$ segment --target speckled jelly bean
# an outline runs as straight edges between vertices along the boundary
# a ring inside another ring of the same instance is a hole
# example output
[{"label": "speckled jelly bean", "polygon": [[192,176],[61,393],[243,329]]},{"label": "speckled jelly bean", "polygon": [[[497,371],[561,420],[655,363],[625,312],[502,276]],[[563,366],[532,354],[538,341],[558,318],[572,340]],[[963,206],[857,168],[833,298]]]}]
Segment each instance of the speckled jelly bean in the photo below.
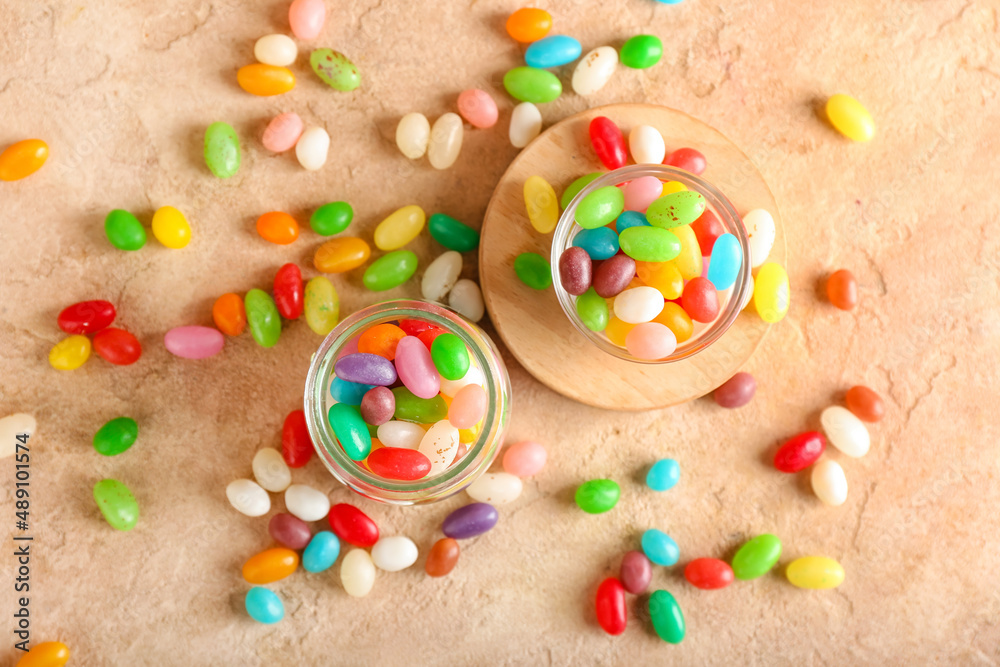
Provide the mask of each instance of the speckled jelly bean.
[{"label": "speckled jelly bean", "polygon": [[254,481],[247,479],[237,479],[226,486],[226,496],[232,506],[242,514],[252,517],[262,516],[270,510],[271,504],[269,494]]},{"label": "speckled jelly bean", "polygon": [[379,539],[379,529],[375,522],[357,507],[346,503],[339,503],[330,508],[328,520],[332,530],[340,539],[354,546],[364,548],[372,547]]},{"label": "speckled jelly bean", "polygon": [[796,559],[790,563],[786,569],[786,577],[791,584],[799,588],[819,590],[836,588],[844,581],[845,573],[841,564],[832,558],[817,556],[809,556]]},{"label": "speckled jelly bean", "polygon": [[621,250],[629,257],[637,261],[662,262],[671,260],[678,256],[681,250],[680,241],[672,231],[658,227],[648,226],[635,226],[623,230],[619,237]]},{"label": "speckled jelly bean", "polygon": [[429,139],[427,153],[428,161],[433,168],[441,170],[451,167],[457,160],[461,150],[463,142],[464,129],[461,117],[454,113],[448,112],[439,117],[432,126]]},{"label": "speckled jelly bean", "polygon": [[444,471],[451,465],[455,458],[460,439],[458,429],[449,423],[445,418],[433,424],[422,437],[417,450],[424,454],[432,463],[428,476],[436,475]]},{"label": "speckled jelly bean", "polygon": [[463,263],[461,254],[455,251],[447,251],[439,256],[429,264],[421,279],[421,293],[424,299],[430,301],[442,301],[447,294],[458,280],[462,271]]},{"label": "speckled jelly bean", "polygon": [[332,567],[340,553],[340,542],[336,535],[329,531],[321,531],[313,535],[303,553],[301,560],[303,569],[312,573],[322,572]]},{"label": "speckled jelly bean", "polygon": [[303,410],[294,410],[288,414],[283,423],[281,442],[281,452],[283,460],[290,468],[299,468],[305,465],[312,456],[313,448]]},{"label": "speckled jelly bean", "polygon": [[479,285],[470,279],[462,279],[457,282],[448,295],[448,305],[457,312],[473,322],[479,322],[485,314],[485,306]]},{"label": "speckled jelly bean", "polygon": [[308,171],[316,171],[322,168],[327,160],[330,143],[330,136],[324,128],[318,127],[309,127],[302,134],[296,144],[295,149],[296,158],[302,167]]},{"label": "speckled jelly bean", "polygon": [[611,479],[596,479],[585,482],[577,488],[574,498],[578,507],[589,514],[597,514],[609,511],[617,504],[620,496],[620,486]]},{"label": "speckled jelly bean", "polygon": [[868,142],[875,136],[875,123],[870,113],[857,99],[845,94],[835,94],[828,99],[825,108],[826,115],[832,126],[847,138],[857,142]]},{"label": "speckled jelly bean", "polygon": [[552,24],[552,17],[547,11],[535,8],[526,7],[517,10],[509,16],[506,22],[506,31],[516,41],[524,43],[530,43],[545,37],[551,28]]},{"label": "speckled jelly bean", "polygon": [[649,614],[654,630],[661,639],[672,644],[678,644],[684,639],[686,632],[685,621],[679,604],[672,594],[664,590],[657,590],[650,596],[648,604]]},{"label": "speckled jelly bean", "polygon": [[38,171],[45,163],[49,154],[48,144],[39,139],[27,139],[15,143],[7,147],[0,155],[0,180],[9,182],[23,179]]},{"label": "speckled jelly bean", "polygon": [[253,587],[247,593],[245,599],[245,607],[248,615],[256,621],[265,624],[276,624],[284,617],[284,607],[280,599],[274,592],[262,587]]},{"label": "speckled jelly bean", "polygon": [[401,285],[411,278],[417,269],[418,263],[417,256],[410,250],[396,250],[385,255],[374,261],[366,270],[363,276],[363,284],[367,289],[377,292],[389,290]]},{"label": "speckled jelly bean", "polygon": [[858,303],[858,288],[857,281],[851,272],[845,269],[841,269],[832,273],[827,279],[826,286],[826,293],[830,303],[839,309],[847,311],[853,309]]},{"label": "speckled jelly bean", "polygon": [[796,435],[785,442],[777,451],[774,458],[774,466],[777,470],[788,473],[798,472],[810,466],[820,458],[826,447],[826,440],[820,432],[810,431]]},{"label": "speckled jelly bean", "polygon": [[324,273],[343,273],[362,266],[368,259],[371,253],[370,245],[362,239],[351,237],[339,237],[326,242],[318,248],[314,256],[314,264],[316,269]]},{"label": "speckled jelly bean", "polygon": [[442,532],[448,537],[455,539],[468,539],[482,534],[493,528],[498,521],[499,515],[497,511],[492,505],[482,502],[477,502],[466,505],[455,510],[447,516],[442,524]]},{"label": "speckled jelly bean", "polygon": [[238,136],[232,126],[223,122],[216,122],[208,126],[205,133],[203,156],[207,167],[216,177],[225,179],[233,176],[238,172],[241,161],[240,145]]},{"label": "speckled jelly bean", "polygon": [[549,35],[530,44],[526,50],[524,56],[526,64],[530,67],[539,68],[552,68],[569,64],[581,56],[582,49],[579,41],[571,37],[563,35]]},{"label": "speckled jelly bean", "polygon": [[468,122],[476,128],[489,128],[496,124],[499,114],[497,106],[493,99],[487,92],[480,89],[468,89],[460,93],[457,100],[458,113]]},{"label": "speckled jelly bean", "polygon": [[727,587],[734,581],[733,571],[729,564],[721,560],[712,558],[699,558],[691,561],[685,566],[684,575],[688,582],[697,588],[705,590],[715,590]]},{"label": "speckled jelly bean", "polygon": [[142,352],[141,344],[134,335],[124,330],[112,327],[108,327],[95,334],[92,341],[93,351],[104,360],[116,365],[130,365],[138,361]]},{"label": "speckled jelly bean", "polygon": [[663,566],[672,566],[679,560],[679,550],[675,541],[668,535],[658,529],[653,528],[645,531],[642,536],[641,541],[643,553],[655,564]]},{"label": "speckled jelly bean", "polygon": [[737,408],[746,405],[754,396],[756,389],[756,380],[751,374],[744,372],[739,372],[717,388],[712,396],[717,404],[725,408]]},{"label": "speckled jelly bean", "polygon": [[173,249],[180,249],[186,247],[191,239],[191,227],[183,213],[172,206],[166,206],[158,208],[153,216],[151,226],[154,237],[166,247]]},{"label": "speckled jelly bean", "polygon": [[849,389],[846,393],[846,405],[849,410],[862,421],[874,423],[880,421],[886,412],[883,400],[876,392],[866,386],[858,385]]},{"label": "speckled jelly bean", "polygon": [[613,577],[608,577],[598,587],[595,602],[595,613],[600,627],[607,633],[614,636],[620,635],[625,631],[627,620],[627,610],[625,596],[625,590],[621,582]]},{"label": "speckled jelly bean", "polygon": [[32,646],[28,652],[22,655],[16,664],[16,667],[63,667],[68,661],[70,657],[70,652],[68,647],[64,644],[60,642],[42,642]]},{"label": "speckled jelly bean", "polygon": [[734,235],[727,233],[718,237],[713,247],[708,271],[705,277],[719,290],[726,290],[735,283],[742,265],[743,254],[738,240]]},{"label": "speckled jelly bean", "polygon": [[328,421],[335,435],[348,457],[355,461],[361,461],[369,455],[372,445],[371,436],[367,427],[357,408],[343,403],[337,403],[330,407],[328,413]]},{"label": "speckled jelly bean", "polygon": [[545,234],[552,232],[559,218],[559,205],[554,189],[545,179],[537,175],[527,178],[523,188],[523,195],[526,209],[531,225],[537,232]]},{"label": "speckled jelly bean", "polygon": [[820,460],[812,469],[810,476],[811,486],[817,497],[825,504],[832,506],[840,506],[846,501],[848,490],[848,484],[845,473],[838,462],[830,460]]},{"label": "speckled jelly bean", "polygon": [[271,120],[265,129],[262,138],[262,143],[266,149],[275,152],[284,152],[293,148],[298,141],[304,129],[303,121],[297,114],[289,112],[280,114]]},{"label": "speckled jelly bean", "polygon": [[373,547],[371,551],[371,557],[374,564],[378,569],[388,572],[398,572],[411,566],[416,562],[418,555],[418,550],[416,545],[409,537],[403,536],[382,537]]},{"label": "speckled jelly bean", "polygon": [[138,434],[138,423],[130,417],[118,417],[107,422],[94,434],[93,441],[94,450],[105,456],[115,456],[128,450],[136,441]]},{"label": "speckled jelly bean", "polygon": [[457,563],[460,553],[459,543],[453,538],[446,537],[435,542],[430,551],[425,566],[425,570],[428,575],[434,577],[440,577],[445,576],[453,570]]},{"label": "speckled jelly bean", "polygon": [[273,516],[269,521],[268,530],[270,536],[277,542],[290,549],[302,549],[309,544],[311,536],[310,528],[303,520],[286,513],[280,513]]},{"label": "speckled jelly bean", "polygon": [[764,264],[775,242],[776,236],[776,226],[772,215],[764,209],[755,209],[750,211],[743,216],[743,221],[747,234],[749,242],[752,267],[757,268]]},{"label": "speckled jelly bean", "polygon": [[280,316],[272,297],[262,290],[254,288],[247,292],[244,299],[245,310],[247,315],[248,325],[253,338],[261,346],[266,348],[273,347],[278,341],[281,331]]},{"label": "speckled jelly bean", "polygon": [[562,85],[558,77],[546,70],[529,67],[517,67],[508,71],[503,78],[503,84],[508,93],[514,98],[519,101],[537,104],[550,102],[558,98],[562,92]]},{"label": "speckled jelly bean", "polygon": [[663,51],[663,44],[658,36],[641,34],[629,38],[623,45],[620,51],[620,60],[622,65],[635,69],[645,69],[653,66],[660,61]]},{"label": "speckled jelly bean", "polygon": [[115,247],[122,250],[133,251],[141,249],[146,244],[146,232],[137,218],[127,211],[120,209],[113,209],[105,218],[104,227],[106,236],[111,244]]},{"label": "speckled jelly bean", "polygon": [[704,212],[706,205],[705,197],[696,191],[685,190],[660,197],[651,203],[645,214],[651,225],[667,229],[678,227],[692,223]]},{"label": "speckled jelly bean", "polygon": [[623,557],[621,565],[619,578],[625,590],[630,593],[638,595],[646,591],[651,581],[652,575],[652,566],[650,560],[642,553],[638,551],[629,551]]},{"label": "speckled jelly bean", "polygon": [[298,554],[293,550],[282,547],[277,547],[266,550],[254,555],[243,564],[242,575],[247,582],[253,584],[263,584],[272,583],[288,577],[297,569],[299,561]]},{"label": "speckled jelly bean", "polygon": [[566,189],[563,193],[560,199],[560,207],[565,210],[572,201],[584,188],[603,174],[600,172],[594,172],[580,177],[574,180]]},{"label": "speckled jelly bean", "polygon": [[654,463],[646,474],[646,484],[651,489],[659,492],[666,491],[674,487],[678,483],[680,475],[680,467],[677,461],[673,459],[661,459]]},{"label": "speckled jelly bean", "polygon": [[543,121],[541,113],[537,106],[530,102],[522,102],[515,106],[511,114],[508,136],[511,143],[515,148],[522,148],[526,146],[538,136],[542,129]]},{"label": "speckled jelly bean", "polygon": [[602,46],[588,52],[581,58],[573,72],[571,83],[574,92],[582,96],[592,95],[605,86],[614,74],[618,64],[618,52],[611,46]]},{"label": "speckled jelly bean", "polygon": [[309,486],[300,484],[292,484],[284,491],[284,501],[287,511],[301,520],[308,522],[317,521],[325,517],[330,510],[330,502],[328,497],[323,493]]},{"label": "speckled jelly bean", "polygon": [[430,216],[427,225],[432,238],[446,248],[459,252],[469,252],[478,248],[480,236],[479,232],[452,217],[442,213],[436,213]]},{"label": "speckled jelly bean", "polygon": [[513,265],[514,272],[522,283],[536,290],[543,290],[548,288],[552,283],[551,268],[547,260],[536,253],[522,253],[515,258]]},{"label": "speckled jelly bean", "polygon": [[51,366],[57,370],[75,370],[84,364],[90,356],[92,347],[90,339],[82,335],[72,335],[62,340],[51,348],[48,359]]},{"label": "speckled jelly bean", "polygon": [[575,220],[583,229],[592,229],[607,225],[616,219],[624,209],[624,196],[622,190],[614,186],[606,186],[597,189],[586,195],[578,204],[575,213]]},{"label": "speckled jelly bean", "polygon": [[135,498],[127,486],[118,480],[112,479],[103,479],[96,484],[93,489],[93,495],[98,508],[110,526],[116,530],[123,531],[128,531],[135,527],[139,517],[139,508]]},{"label": "speckled jelly bean", "polygon": [[322,336],[329,334],[339,321],[339,298],[333,284],[326,278],[321,276],[312,279],[306,284],[304,292],[304,311],[307,324],[314,332]]},{"label": "speckled jelly bean", "polygon": [[732,561],[732,570],[736,579],[745,580],[751,580],[761,577],[773,568],[777,563],[781,555],[782,547],[780,539],[772,534],[762,534],[751,539],[742,545],[734,555]]},{"label": "speckled jelly bean", "polygon": [[321,48],[313,51],[310,56],[310,65],[315,74],[325,83],[335,90],[346,92],[354,90],[361,85],[361,77],[355,65],[344,54],[328,48]]}]

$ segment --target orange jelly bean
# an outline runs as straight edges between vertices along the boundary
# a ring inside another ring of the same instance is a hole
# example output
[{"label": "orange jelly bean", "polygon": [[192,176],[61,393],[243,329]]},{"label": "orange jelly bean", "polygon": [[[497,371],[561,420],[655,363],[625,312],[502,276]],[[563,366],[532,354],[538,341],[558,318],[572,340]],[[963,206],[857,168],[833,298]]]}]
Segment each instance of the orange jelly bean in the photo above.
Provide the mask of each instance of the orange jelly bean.
[{"label": "orange jelly bean", "polygon": [[38,139],[27,139],[11,145],[0,154],[0,180],[7,181],[14,181],[22,179],[38,171],[47,160],[49,152],[47,144],[43,141]]},{"label": "orange jelly bean", "polygon": [[235,293],[228,293],[219,297],[213,305],[212,314],[215,325],[223,333],[230,336],[238,336],[244,331],[247,321],[243,299]]},{"label": "orange jelly bean", "polygon": [[541,9],[525,7],[518,10],[511,14],[506,23],[506,29],[509,35],[517,41],[523,43],[534,42],[546,36],[552,27],[552,16],[546,11]]},{"label": "orange jelly bean", "polygon": [[44,643],[35,644],[27,653],[23,655],[17,663],[17,667],[61,667],[66,664],[70,656],[69,648],[64,644],[60,642],[42,642]]},{"label": "orange jelly bean", "polygon": [[256,63],[242,67],[238,70],[237,79],[241,88],[250,93],[259,96],[271,96],[286,93],[294,88],[296,81],[295,76],[288,68]]},{"label": "orange jelly bean", "polygon": [[857,305],[858,299],[858,287],[856,279],[851,272],[845,269],[841,269],[830,275],[827,281],[826,288],[828,298],[832,304],[839,309],[844,310],[851,310]]},{"label": "orange jelly bean", "polygon": [[439,540],[433,545],[428,555],[425,567],[427,574],[433,577],[439,577],[447,575],[453,570],[457,563],[460,553],[459,543],[455,539],[446,537]]},{"label": "orange jelly bean", "polygon": [[662,324],[672,331],[676,337],[677,343],[681,343],[689,339],[693,333],[693,322],[691,318],[681,306],[671,301],[666,303],[663,309],[652,321]]},{"label": "orange jelly bean", "polygon": [[287,245],[297,240],[299,233],[298,223],[291,215],[278,211],[266,213],[258,218],[256,228],[259,235],[266,240],[279,245]]},{"label": "orange jelly bean", "polygon": [[280,547],[265,550],[248,559],[243,567],[242,572],[245,580],[252,584],[265,584],[275,582],[292,574],[299,565],[299,556],[294,550]]},{"label": "orange jelly bean", "polygon": [[378,355],[390,360],[394,360],[397,346],[400,340],[408,334],[399,327],[389,323],[383,323],[370,328],[361,335],[358,341],[358,351],[362,353],[369,353]]},{"label": "orange jelly bean", "polygon": [[636,325],[624,322],[613,315],[610,319],[604,332],[608,339],[615,344],[621,347],[625,347],[625,341],[628,334]]},{"label": "orange jelly bean", "polygon": [[317,249],[314,258],[315,268],[324,273],[340,273],[352,270],[364,264],[370,256],[371,252],[370,246],[363,239],[351,237],[339,237],[326,242]]}]

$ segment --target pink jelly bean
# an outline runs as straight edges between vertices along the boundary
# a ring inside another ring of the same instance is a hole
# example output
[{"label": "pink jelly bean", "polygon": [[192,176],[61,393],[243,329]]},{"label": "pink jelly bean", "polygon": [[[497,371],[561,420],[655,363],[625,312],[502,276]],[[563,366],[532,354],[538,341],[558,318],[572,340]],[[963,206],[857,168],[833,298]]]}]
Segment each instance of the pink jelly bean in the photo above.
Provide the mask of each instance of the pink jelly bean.
[{"label": "pink jelly bean", "polygon": [[272,119],[263,133],[262,142],[265,148],[273,152],[283,152],[289,150],[295,146],[303,131],[303,122],[297,114],[290,112],[279,115]]},{"label": "pink jelly bean", "polygon": [[359,351],[359,345],[360,335],[354,337],[345,344],[337,354],[337,360],[338,360],[348,355],[358,353]]},{"label": "pink jelly bean", "polygon": [[417,337],[407,336],[400,339],[396,349],[395,362],[398,375],[404,386],[419,398],[427,399],[435,397],[440,392],[440,376],[435,367],[429,350]]},{"label": "pink jelly bean", "polygon": [[289,21],[293,33],[298,39],[309,40],[317,38],[322,30],[327,16],[327,11],[323,0],[294,0],[291,4],[289,10]]},{"label": "pink jelly bean", "polygon": [[503,457],[502,463],[504,471],[519,477],[530,477],[538,473],[545,465],[547,458],[547,453],[545,449],[540,443],[533,441],[521,441],[509,447]]},{"label": "pink jelly bean", "polygon": [[461,460],[465,456],[468,451],[468,446],[464,443],[460,442],[456,450],[456,454],[452,464]]},{"label": "pink jelly bean", "polygon": [[624,193],[625,210],[637,211],[644,212],[654,200],[655,200],[662,194],[663,184],[660,180],[652,176],[645,176],[632,180],[624,189]]},{"label": "pink jelly bean", "polygon": [[674,333],[666,326],[657,322],[646,322],[636,326],[626,335],[626,348],[634,357],[645,360],[656,360],[669,356],[676,348],[676,338]]},{"label": "pink jelly bean", "polygon": [[487,397],[483,388],[475,384],[469,384],[458,391],[454,397],[448,412],[448,420],[454,428],[465,429],[470,428],[479,422],[485,414],[487,406]]},{"label": "pink jelly bean", "polygon": [[216,329],[203,326],[181,326],[169,330],[164,337],[164,344],[168,351],[179,357],[190,359],[201,359],[213,356],[222,350],[225,342],[223,334]]},{"label": "pink jelly bean", "polygon": [[489,128],[496,124],[498,117],[498,109],[496,103],[488,93],[479,89],[464,90],[459,96],[457,102],[459,114],[468,122],[476,128]]}]

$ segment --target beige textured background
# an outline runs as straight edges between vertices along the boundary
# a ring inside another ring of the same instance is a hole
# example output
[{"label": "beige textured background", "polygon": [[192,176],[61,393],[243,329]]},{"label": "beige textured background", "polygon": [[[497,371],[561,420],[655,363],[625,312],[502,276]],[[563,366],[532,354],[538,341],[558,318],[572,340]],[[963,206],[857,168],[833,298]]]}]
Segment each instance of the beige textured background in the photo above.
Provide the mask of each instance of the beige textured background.
[{"label": "beige textured background", "polygon": [[[236,87],[235,68],[252,61],[252,44],[262,34],[287,31],[287,1],[0,2],[0,146],[32,135],[48,140],[53,154],[43,171],[17,184],[0,184],[0,341],[1,413],[32,411],[40,423],[33,450],[33,640],[65,640],[77,665],[493,664],[996,664],[1000,659],[1000,552],[996,393],[1000,339],[996,157],[1000,149],[1000,66],[997,6],[982,0],[820,3],[732,0],[663,6],[649,0],[598,3],[546,0],[559,32],[577,36],[587,49],[649,31],[665,39],[665,59],[652,71],[623,71],[591,100],[568,94],[542,109],[547,124],[593,104],[646,100],[682,109],[718,127],[753,157],[777,196],[786,225],[793,308],[748,366],[760,384],[753,404],[727,413],[707,401],[634,416],[585,408],[544,389],[508,359],[516,397],[511,438],[535,437],[549,445],[550,464],[488,535],[465,544],[459,568],[446,580],[430,580],[421,568],[379,576],[371,596],[357,601],[344,594],[336,574],[298,574],[273,586],[286,603],[287,618],[274,628],[257,625],[242,610],[242,560],[269,544],[265,520],[241,517],[225,502],[224,485],[248,472],[254,450],[277,444],[283,415],[298,405],[310,353],[320,341],[301,321],[286,326],[279,346],[266,352],[245,335],[214,359],[194,363],[171,357],[161,345],[163,332],[178,324],[209,324],[211,302],[221,293],[268,286],[278,265],[295,260],[313,276],[310,259],[319,239],[309,231],[286,249],[264,243],[252,230],[257,214],[279,208],[301,216],[323,202],[346,198],[357,209],[354,230],[367,235],[387,212],[410,202],[478,224],[496,180],[515,153],[505,138],[511,104],[498,82],[521,55],[501,27],[515,0],[421,5],[390,0],[330,2],[330,21],[317,45],[348,53],[364,75],[360,91],[341,95],[323,87],[299,58],[297,90],[279,99],[254,99]],[[848,581],[832,593],[799,591],[774,574],[721,592],[700,592],[684,584],[680,567],[656,570],[654,584],[677,594],[690,628],[682,646],[665,645],[652,635],[636,597],[625,636],[610,639],[596,627],[591,602],[596,586],[650,525],[676,537],[684,562],[696,556],[727,556],[748,536],[770,530],[785,540],[783,563],[799,555],[826,554],[844,563]],[[786,478],[769,469],[768,460],[781,439],[816,424],[819,411],[859,381],[883,393],[889,410],[865,459],[843,461],[852,490],[845,506],[826,509],[810,494],[806,475]],[[452,108],[458,91],[475,85],[496,94],[503,120],[494,130],[469,132],[457,167],[443,173],[403,160],[392,143],[396,120],[413,109],[434,117]],[[116,302],[120,324],[140,336],[145,354],[134,367],[115,368],[95,357],[75,373],[57,373],[46,364],[47,349],[61,337],[54,317],[68,303],[101,296]],[[144,220],[166,203],[179,207],[193,223],[195,241],[181,252],[152,241],[139,253],[118,252],[103,239],[102,218],[114,206],[134,211]],[[289,155],[271,156],[258,143],[267,118],[289,109],[327,128],[334,139],[328,166],[305,174]],[[816,118],[816,102],[839,90],[862,99],[880,124],[871,145],[850,145]],[[216,119],[233,123],[244,141],[243,168],[223,183],[209,176],[200,158],[203,128]],[[91,500],[92,483],[106,475],[127,482],[141,502],[141,524],[128,535],[109,530]],[[408,533],[426,550],[457,498],[433,507],[406,510],[363,504],[387,534]],[[594,518],[572,508],[572,491],[579,482],[601,475],[623,482],[623,499],[614,512]],[[89,443],[104,420],[123,414],[140,421],[140,440],[126,455],[103,460]],[[817,295],[823,275],[849,266],[861,281],[861,306],[851,314],[836,312]],[[683,482],[669,493],[654,496],[638,482],[647,463],[665,454],[681,460]],[[360,273],[336,281],[348,312],[374,299],[359,289]],[[317,464],[294,476],[329,491],[335,502],[350,499]],[[15,659],[8,642],[14,594],[4,581],[2,662]],[[15,519],[7,481],[0,513],[7,534]],[[425,234],[414,246],[425,260],[440,250]],[[397,294],[417,295],[414,282]],[[0,572],[10,578],[9,553]]]}]

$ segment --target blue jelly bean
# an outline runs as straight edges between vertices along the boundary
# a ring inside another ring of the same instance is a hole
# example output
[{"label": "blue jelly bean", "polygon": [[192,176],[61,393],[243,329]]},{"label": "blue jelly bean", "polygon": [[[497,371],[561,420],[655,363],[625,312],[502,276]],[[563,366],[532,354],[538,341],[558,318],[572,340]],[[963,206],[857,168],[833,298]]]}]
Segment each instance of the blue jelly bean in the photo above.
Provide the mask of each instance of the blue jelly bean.
[{"label": "blue jelly bean", "polygon": [[641,544],[643,552],[653,563],[663,566],[671,566],[677,563],[679,559],[679,549],[675,541],[669,536],[663,532],[657,529],[649,529],[643,533],[641,540]]},{"label": "blue jelly bean", "polygon": [[646,483],[649,488],[655,491],[665,491],[674,487],[679,480],[680,472],[680,468],[678,462],[672,459],[662,459],[654,463],[647,474]]},{"label": "blue jelly bean", "polygon": [[356,407],[361,405],[363,395],[375,386],[368,385],[347,381],[335,376],[331,383],[330,392],[335,401]]},{"label": "blue jelly bean", "polygon": [[727,233],[718,237],[713,247],[706,278],[719,290],[725,290],[734,284],[741,267],[743,255],[738,240],[734,235]]},{"label": "blue jelly bean", "polygon": [[573,246],[583,248],[593,260],[605,260],[615,255],[619,249],[619,238],[616,232],[607,227],[599,227],[594,229],[585,229],[576,234],[573,240]]},{"label": "blue jelly bean", "polygon": [[248,614],[256,621],[266,624],[273,624],[278,622],[284,617],[284,608],[283,604],[277,595],[268,589],[261,587],[254,587],[246,594],[245,604]]},{"label": "blue jelly bean", "polygon": [[325,571],[333,565],[339,555],[340,549],[340,542],[336,535],[329,531],[320,531],[313,536],[303,552],[301,561],[304,569],[309,572],[316,573]]},{"label": "blue jelly bean", "polygon": [[639,226],[651,226],[643,213],[636,211],[625,211],[618,216],[616,223],[616,229],[619,234],[627,228]]},{"label": "blue jelly bean", "polygon": [[550,68],[565,65],[580,57],[582,50],[580,42],[572,37],[560,35],[552,35],[536,41],[529,46],[525,53],[525,62],[529,67],[538,68]]}]

